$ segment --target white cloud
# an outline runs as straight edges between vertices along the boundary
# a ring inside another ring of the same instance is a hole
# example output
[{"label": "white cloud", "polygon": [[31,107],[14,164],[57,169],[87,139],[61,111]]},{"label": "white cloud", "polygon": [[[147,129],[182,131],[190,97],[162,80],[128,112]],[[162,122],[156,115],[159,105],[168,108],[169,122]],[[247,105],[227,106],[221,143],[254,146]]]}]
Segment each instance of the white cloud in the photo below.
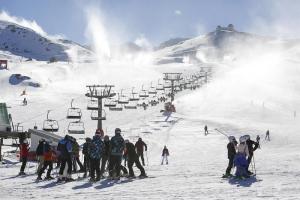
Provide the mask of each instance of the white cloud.
[{"label": "white cloud", "polygon": [[182,15],[182,11],[178,10],[175,10],[174,13],[176,15]]},{"label": "white cloud", "polygon": [[152,49],[152,45],[151,44],[146,37],[142,34],[134,41],[135,44],[143,48],[143,49],[150,50]]}]

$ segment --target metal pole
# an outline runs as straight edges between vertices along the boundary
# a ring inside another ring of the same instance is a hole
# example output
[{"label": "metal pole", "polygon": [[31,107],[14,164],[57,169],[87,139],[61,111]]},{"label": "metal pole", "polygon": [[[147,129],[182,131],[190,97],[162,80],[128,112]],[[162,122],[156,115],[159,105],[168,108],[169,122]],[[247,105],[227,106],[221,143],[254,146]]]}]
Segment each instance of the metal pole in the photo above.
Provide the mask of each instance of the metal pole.
[{"label": "metal pole", "polygon": [[97,127],[98,129],[102,129],[102,98],[98,98],[98,123]]},{"label": "metal pole", "polygon": [[174,80],[171,80],[171,102],[175,101],[174,100]]},{"label": "metal pole", "polygon": [[219,130],[216,128],[215,129],[216,131],[225,136],[228,138],[229,136],[223,132]]}]

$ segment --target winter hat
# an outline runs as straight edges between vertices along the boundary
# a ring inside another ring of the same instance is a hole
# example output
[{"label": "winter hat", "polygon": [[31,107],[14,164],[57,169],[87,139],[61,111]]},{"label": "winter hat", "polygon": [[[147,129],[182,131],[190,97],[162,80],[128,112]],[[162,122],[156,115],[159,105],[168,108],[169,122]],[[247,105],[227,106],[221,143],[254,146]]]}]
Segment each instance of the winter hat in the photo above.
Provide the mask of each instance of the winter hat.
[{"label": "winter hat", "polygon": [[109,140],[109,136],[107,135],[105,135],[104,138],[105,141],[108,141]]},{"label": "winter hat", "polygon": [[121,133],[121,129],[120,128],[116,128],[115,130],[115,134],[120,134]]},{"label": "winter hat", "polygon": [[249,140],[250,140],[250,136],[248,135],[244,135],[246,141]]},{"label": "winter hat", "polygon": [[127,139],[126,138],[125,143],[129,143],[129,140]]}]

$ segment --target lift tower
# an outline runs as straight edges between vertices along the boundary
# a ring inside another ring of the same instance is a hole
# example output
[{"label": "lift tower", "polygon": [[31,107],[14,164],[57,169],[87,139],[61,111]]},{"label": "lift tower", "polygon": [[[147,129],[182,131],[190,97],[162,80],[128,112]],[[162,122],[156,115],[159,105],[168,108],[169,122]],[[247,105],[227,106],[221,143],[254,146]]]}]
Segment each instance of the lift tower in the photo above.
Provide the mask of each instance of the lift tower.
[{"label": "lift tower", "polygon": [[97,99],[98,103],[98,105],[97,109],[98,113],[97,117],[92,117],[92,120],[94,120],[98,121],[97,128],[98,129],[102,129],[102,121],[107,119],[105,115],[103,115],[103,111],[104,111],[102,107],[102,99],[106,98],[110,98],[116,95],[113,91],[112,93],[112,87],[113,89],[114,85],[87,85],[88,91],[88,92],[84,95],[88,97]]},{"label": "lift tower", "polygon": [[174,100],[174,83],[175,81],[179,81],[183,79],[181,76],[182,76],[182,73],[164,73],[164,77],[163,80],[167,81],[171,81],[171,102],[175,101]]}]

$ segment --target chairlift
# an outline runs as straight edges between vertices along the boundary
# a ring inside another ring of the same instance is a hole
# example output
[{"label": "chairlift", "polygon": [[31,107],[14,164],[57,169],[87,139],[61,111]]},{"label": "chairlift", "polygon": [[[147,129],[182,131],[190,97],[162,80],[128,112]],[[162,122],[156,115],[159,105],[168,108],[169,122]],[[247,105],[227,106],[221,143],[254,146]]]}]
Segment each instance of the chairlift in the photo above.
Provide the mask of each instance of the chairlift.
[{"label": "chairlift", "polygon": [[91,112],[91,119],[94,120],[106,120],[106,113],[104,109],[102,109],[102,111],[101,116],[98,116],[98,111],[95,111],[95,110]]},{"label": "chairlift", "polygon": [[136,93],[134,92],[134,88],[132,88],[131,98],[130,96],[129,101],[139,101],[140,98],[138,97],[138,93]]},{"label": "chairlift", "polygon": [[104,107],[116,107],[117,103],[117,101],[111,98],[110,98],[106,100],[104,104]]},{"label": "chairlift", "polygon": [[172,86],[170,82],[166,82],[163,87],[165,88],[163,89],[167,89],[172,88]]},{"label": "chairlift", "polygon": [[88,101],[87,110],[98,110],[98,100],[94,98],[92,98]]},{"label": "chairlift", "polygon": [[49,116],[50,110],[48,110],[47,114],[47,118],[48,119],[44,120],[43,125],[43,129],[44,131],[57,132],[59,129],[59,125],[57,120],[49,119]]},{"label": "chairlift", "polygon": [[123,89],[122,91],[121,89],[121,94],[118,94],[118,104],[128,104],[129,102],[129,98],[125,95],[122,94]]},{"label": "chairlift", "polygon": [[74,99],[72,99],[71,102],[71,106],[68,110],[67,115],[67,119],[81,119],[82,115],[81,109],[79,108],[73,107],[73,103]]},{"label": "chairlift", "polygon": [[124,105],[124,108],[127,109],[137,109],[137,103],[132,102],[126,105]]},{"label": "chairlift", "polygon": [[84,123],[82,121],[78,120],[79,121],[70,122],[68,126],[68,133],[71,134],[85,134],[85,130]]},{"label": "chairlift", "polygon": [[112,111],[122,111],[123,109],[123,107],[121,106],[116,105],[118,106],[114,107],[109,107],[109,110]]}]

